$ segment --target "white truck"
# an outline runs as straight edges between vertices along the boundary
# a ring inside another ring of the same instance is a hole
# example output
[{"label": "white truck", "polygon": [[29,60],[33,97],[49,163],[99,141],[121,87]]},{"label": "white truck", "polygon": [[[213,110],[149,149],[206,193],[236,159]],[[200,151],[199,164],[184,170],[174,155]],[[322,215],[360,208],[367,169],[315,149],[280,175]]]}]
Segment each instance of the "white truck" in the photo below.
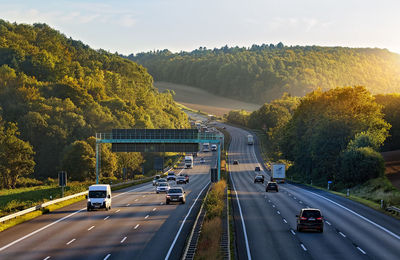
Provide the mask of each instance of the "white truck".
[{"label": "white truck", "polygon": [[274,163],[270,164],[273,166],[271,167],[272,173],[272,177],[273,181],[275,181],[279,183],[284,183],[285,181],[285,164],[281,163]]},{"label": "white truck", "polygon": [[98,209],[103,208],[106,210],[110,210],[111,208],[111,204],[112,200],[111,195],[111,189],[110,185],[106,184],[95,184],[97,185],[92,185],[89,187],[89,191],[87,197],[86,195],[87,201],[87,211],[90,211],[94,209]]},{"label": "white truck", "polygon": [[254,143],[254,139],[252,135],[248,135],[247,138],[248,145],[253,145]]},{"label": "white truck", "polygon": [[192,168],[193,166],[193,156],[185,156],[185,161],[184,159],[185,165],[185,167],[188,168]]},{"label": "white truck", "polygon": [[208,143],[203,143],[203,152],[209,152],[210,150],[210,144]]}]

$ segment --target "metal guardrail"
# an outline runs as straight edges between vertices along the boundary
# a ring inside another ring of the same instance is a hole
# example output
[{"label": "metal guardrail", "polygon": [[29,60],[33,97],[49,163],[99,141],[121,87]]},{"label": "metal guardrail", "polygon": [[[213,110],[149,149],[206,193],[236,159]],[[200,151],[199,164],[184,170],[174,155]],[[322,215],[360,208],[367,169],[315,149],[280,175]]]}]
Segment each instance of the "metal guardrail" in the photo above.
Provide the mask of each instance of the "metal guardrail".
[{"label": "metal guardrail", "polygon": [[397,215],[400,215],[400,208],[395,207],[393,206],[389,206],[391,207],[387,207],[386,210],[387,211],[391,212]]}]

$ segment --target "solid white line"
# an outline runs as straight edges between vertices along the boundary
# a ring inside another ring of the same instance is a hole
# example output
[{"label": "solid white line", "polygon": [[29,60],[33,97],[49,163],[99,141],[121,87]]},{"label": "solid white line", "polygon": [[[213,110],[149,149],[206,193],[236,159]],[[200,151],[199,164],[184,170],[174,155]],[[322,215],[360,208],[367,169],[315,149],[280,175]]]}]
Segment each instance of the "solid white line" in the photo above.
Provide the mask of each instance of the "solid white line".
[{"label": "solid white line", "polygon": [[111,216],[108,216],[103,219],[106,220]]},{"label": "solid white line", "polygon": [[347,236],[343,233],[339,231],[339,234],[344,237],[345,237]]},{"label": "solid white line", "polygon": [[313,194],[330,202],[340,207],[357,216],[369,223],[380,229],[385,232],[397,239],[400,240],[400,236],[394,233],[378,224],[361,215],[350,209],[340,204],[325,197],[310,191],[306,190],[303,190],[305,191]]},{"label": "solid white line", "polygon": [[331,225],[331,223],[327,221],[324,221],[329,225]]},{"label": "solid white line", "polygon": [[292,229],[290,230],[293,235],[295,235],[295,233]]},{"label": "solid white line", "polygon": [[134,228],[135,229],[137,229],[140,225],[141,224],[137,224]]},{"label": "solid white line", "polygon": [[76,239],[75,238],[73,239],[67,243],[65,244],[68,245],[74,242]]},{"label": "solid white line", "polygon": [[242,226],[244,234],[245,241],[247,254],[249,260],[251,260],[251,255],[249,247],[249,244],[247,236],[246,227],[245,225],[243,216],[240,203],[238,196],[238,194],[236,190],[235,184],[233,180],[232,175],[230,175],[231,180],[233,185],[236,196],[237,203],[238,205],[239,211],[241,218]]},{"label": "solid white line", "polygon": [[154,207],[152,211],[155,211],[157,209],[155,208]]},{"label": "solid white line", "polygon": [[148,215],[146,215],[145,218],[146,219],[150,216]]},{"label": "solid white line", "polygon": [[121,243],[123,243],[127,238],[128,237],[124,237],[120,242]]},{"label": "solid white line", "polygon": [[50,259],[50,256],[47,256],[47,257],[42,260],[46,260]]},{"label": "solid white line", "polygon": [[169,249],[165,258],[165,260],[167,260],[169,258],[173,248],[174,247],[177,240],[184,225],[186,220],[191,212],[192,209],[196,203],[198,199],[204,190],[209,184],[211,182],[208,182],[199,193],[189,210],[187,214],[183,220],[179,229]]},{"label": "solid white line", "polygon": [[301,246],[305,252],[306,250],[307,252],[307,249],[302,243]]},{"label": "solid white line", "polygon": [[284,222],[287,223],[286,219],[283,219]]},{"label": "solid white line", "polygon": [[88,230],[88,231],[92,230],[95,226],[91,226]]},{"label": "solid white line", "polygon": [[49,227],[66,219],[82,211],[88,209],[85,207],[62,218],[47,225],[41,228],[26,235],[6,245],[1,248],[0,247],[0,251],[2,251],[7,248],[29,237]]},{"label": "solid white line", "polygon": [[115,213],[117,213],[121,210],[119,208]]},{"label": "solid white line", "polygon": [[366,252],[364,250],[357,246],[357,249],[364,254],[366,254]]},{"label": "solid white line", "polygon": [[107,260],[111,255],[112,254],[108,254],[103,260]]}]

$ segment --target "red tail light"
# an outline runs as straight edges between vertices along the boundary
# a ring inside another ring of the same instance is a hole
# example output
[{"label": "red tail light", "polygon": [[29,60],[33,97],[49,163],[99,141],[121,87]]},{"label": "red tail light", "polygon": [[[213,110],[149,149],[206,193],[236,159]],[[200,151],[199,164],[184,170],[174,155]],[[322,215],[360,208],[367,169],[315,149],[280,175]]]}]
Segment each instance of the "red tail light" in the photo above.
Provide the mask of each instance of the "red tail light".
[{"label": "red tail light", "polygon": [[317,217],[319,218],[315,218],[318,220],[322,220],[322,217]]},{"label": "red tail light", "polygon": [[307,220],[307,218],[305,217],[300,217],[300,220]]}]

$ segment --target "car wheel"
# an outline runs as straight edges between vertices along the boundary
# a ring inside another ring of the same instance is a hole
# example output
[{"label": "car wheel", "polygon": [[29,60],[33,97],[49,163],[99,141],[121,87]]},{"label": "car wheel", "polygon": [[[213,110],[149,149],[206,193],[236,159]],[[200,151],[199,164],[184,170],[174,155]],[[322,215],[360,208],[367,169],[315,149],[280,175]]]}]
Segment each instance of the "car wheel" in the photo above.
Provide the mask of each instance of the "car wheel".
[{"label": "car wheel", "polygon": [[297,225],[296,229],[299,233],[300,231],[300,229],[298,225]]},{"label": "car wheel", "polygon": [[182,204],[185,204],[185,200],[182,200]]},{"label": "car wheel", "polygon": [[158,194],[159,194],[159,191],[155,192]]},{"label": "car wheel", "polygon": [[266,192],[268,192],[268,189],[266,189]]},{"label": "car wheel", "polygon": [[321,228],[320,231],[320,233],[323,233],[323,228]]},{"label": "car wheel", "polygon": [[89,207],[87,207],[87,211],[91,211],[91,208]]},{"label": "car wheel", "polygon": [[168,201],[166,201],[166,204],[169,205],[171,203]]},{"label": "car wheel", "polygon": [[276,189],[276,192],[278,192],[278,189]]},{"label": "car wheel", "polygon": [[105,210],[108,211],[110,209],[107,207],[105,207]]}]

